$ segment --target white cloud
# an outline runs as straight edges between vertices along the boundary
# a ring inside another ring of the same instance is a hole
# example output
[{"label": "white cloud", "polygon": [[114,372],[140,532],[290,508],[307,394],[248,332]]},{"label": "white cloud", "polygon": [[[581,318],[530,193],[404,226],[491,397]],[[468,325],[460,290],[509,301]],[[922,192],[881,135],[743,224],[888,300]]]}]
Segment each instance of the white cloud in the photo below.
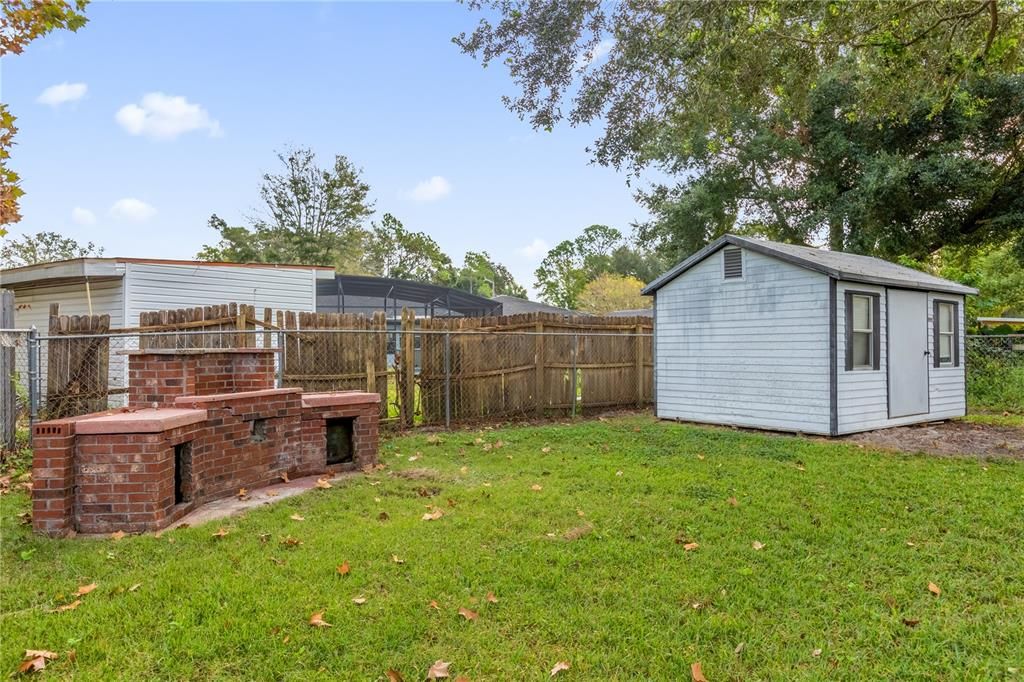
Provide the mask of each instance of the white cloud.
[{"label": "white cloud", "polygon": [[219,122],[211,118],[209,114],[202,106],[188,101],[185,97],[168,95],[161,92],[155,92],[144,95],[139,104],[129,104],[120,108],[114,118],[120,126],[131,135],[142,135],[157,139],[172,139],[184,133],[204,130],[213,138],[223,134]]},{"label": "white cloud", "polygon": [[600,40],[587,55],[578,55],[575,65],[577,69],[582,69],[599,60],[608,55],[615,45],[615,41],[610,39]]},{"label": "white cloud", "polygon": [[519,253],[531,261],[535,261],[539,260],[545,256],[550,248],[547,242],[540,238],[534,238],[531,243],[519,249]]},{"label": "white cloud", "polygon": [[86,93],[88,88],[86,83],[71,83],[66,82],[58,84],[45,88],[37,98],[37,102],[48,105],[52,107],[57,107],[63,104],[76,101],[82,98]]},{"label": "white cloud", "polygon": [[71,218],[73,222],[79,225],[89,226],[96,224],[96,216],[91,210],[79,207],[74,207],[71,212]]},{"label": "white cloud", "polygon": [[433,176],[427,180],[418,183],[409,194],[409,198],[418,201],[434,201],[442,198],[451,192],[452,187],[448,180],[441,176]]},{"label": "white cloud", "polygon": [[114,218],[130,222],[144,222],[153,217],[156,213],[156,209],[150,205],[138,199],[132,198],[122,198],[115,202],[110,209],[110,213]]}]

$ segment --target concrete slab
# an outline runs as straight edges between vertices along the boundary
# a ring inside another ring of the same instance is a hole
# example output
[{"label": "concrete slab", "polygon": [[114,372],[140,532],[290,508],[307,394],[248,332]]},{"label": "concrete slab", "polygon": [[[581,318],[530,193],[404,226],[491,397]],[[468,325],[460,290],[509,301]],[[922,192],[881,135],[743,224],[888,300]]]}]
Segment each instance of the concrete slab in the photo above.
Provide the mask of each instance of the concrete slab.
[{"label": "concrete slab", "polygon": [[76,422],[75,430],[77,434],[118,434],[141,433],[159,433],[183,426],[187,426],[205,421],[208,413],[205,409],[157,408],[146,408],[133,411],[118,412],[85,418]]},{"label": "concrete slab", "polygon": [[329,481],[335,482],[356,476],[361,472],[345,472],[343,473],[305,477],[292,480],[288,482],[268,486],[249,491],[247,499],[240,499],[236,496],[213,501],[194,510],[174,523],[169,525],[166,529],[173,529],[184,524],[192,526],[239,514],[254,508],[271,504],[298,495],[316,487],[316,482],[321,478],[327,477]]}]

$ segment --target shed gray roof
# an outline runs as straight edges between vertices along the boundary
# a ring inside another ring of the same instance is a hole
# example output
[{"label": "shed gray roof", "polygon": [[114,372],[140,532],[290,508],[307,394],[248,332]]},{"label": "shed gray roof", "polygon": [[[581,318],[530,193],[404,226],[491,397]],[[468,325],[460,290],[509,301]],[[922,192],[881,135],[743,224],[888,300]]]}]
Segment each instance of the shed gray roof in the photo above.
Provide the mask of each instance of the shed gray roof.
[{"label": "shed gray roof", "polygon": [[873,257],[756,239],[727,234],[675,266],[646,286],[641,293],[650,295],[727,244],[734,245],[777,258],[796,265],[824,273],[835,279],[922,290],[962,294],[977,294],[978,290],[961,284],[887,261]]},{"label": "shed gray roof", "polygon": [[509,295],[496,295],[491,299],[502,304],[502,315],[512,315],[537,312],[557,314],[571,316],[585,315],[587,314],[547,304]]}]

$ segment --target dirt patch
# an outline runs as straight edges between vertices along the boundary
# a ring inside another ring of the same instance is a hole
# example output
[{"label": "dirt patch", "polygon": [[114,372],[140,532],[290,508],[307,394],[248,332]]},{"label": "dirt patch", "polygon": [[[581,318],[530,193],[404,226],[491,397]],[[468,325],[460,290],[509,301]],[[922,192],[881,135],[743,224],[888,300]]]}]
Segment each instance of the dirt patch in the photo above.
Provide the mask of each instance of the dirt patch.
[{"label": "dirt patch", "polygon": [[848,440],[869,444],[877,447],[906,452],[922,452],[939,455],[1008,458],[1024,460],[1024,428],[1019,428],[978,424],[956,421],[950,421],[891,428],[848,436]]},{"label": "dirt patch", "polygon": [[436,470],[425,468],[412,468],[408,469],[397,470],[390,472],[393,476],[410,480],[438,480],[442,479],[442,475]]}]

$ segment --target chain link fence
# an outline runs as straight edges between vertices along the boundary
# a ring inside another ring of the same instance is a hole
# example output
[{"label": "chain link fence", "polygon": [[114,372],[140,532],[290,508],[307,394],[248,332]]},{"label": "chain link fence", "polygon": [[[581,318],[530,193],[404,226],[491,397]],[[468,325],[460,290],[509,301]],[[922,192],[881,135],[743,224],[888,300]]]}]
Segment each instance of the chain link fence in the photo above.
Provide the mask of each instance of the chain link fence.
[{"label": "chain link fence", "polygon": [[5,348],[12,352],[11,388],[15,397],[4,410],[26,425],[34,420],[55,419],[128,405],[128,357],[134,352],[234,348],[273,349],[275,384],[280,387],[297,387],[307,391],[364,390],[382,395],[382,423],[398,426],[434,425],[580,414],[597,408],[642,407],[652,402],[653,372],[650,334],[598,332],[578,332],[304,329],[300,330],[235,330],[49,335],[24,330],[0,332]]},{"label": "chain link fence", "polygon": [[970,408],[976,410],[1004,411],[1024,413],[1024,334],[1006,335],[967,335],[966,340],[967,396]]},{"label": "chain link fence", "polygon": [[[48,336],[29,330],[0,330],[0,376],[9,376],[0,393],[0,446],[12,447],[17,424],[126,406],[128,399],[128,357],[131,352],[149,349],[273,348],[275,385],[312,391],[367,390],[382,395],[382,423],[399,426],[432,425],[584,414],[588,410],[647,406],[653,402],[653,365],[651,335],[625,332],[434,331],[306,329],[301,331],[270,330],[194,331]],[[966,336],[967,395],[971,410],[1024,412],[1024,335]]]}]

